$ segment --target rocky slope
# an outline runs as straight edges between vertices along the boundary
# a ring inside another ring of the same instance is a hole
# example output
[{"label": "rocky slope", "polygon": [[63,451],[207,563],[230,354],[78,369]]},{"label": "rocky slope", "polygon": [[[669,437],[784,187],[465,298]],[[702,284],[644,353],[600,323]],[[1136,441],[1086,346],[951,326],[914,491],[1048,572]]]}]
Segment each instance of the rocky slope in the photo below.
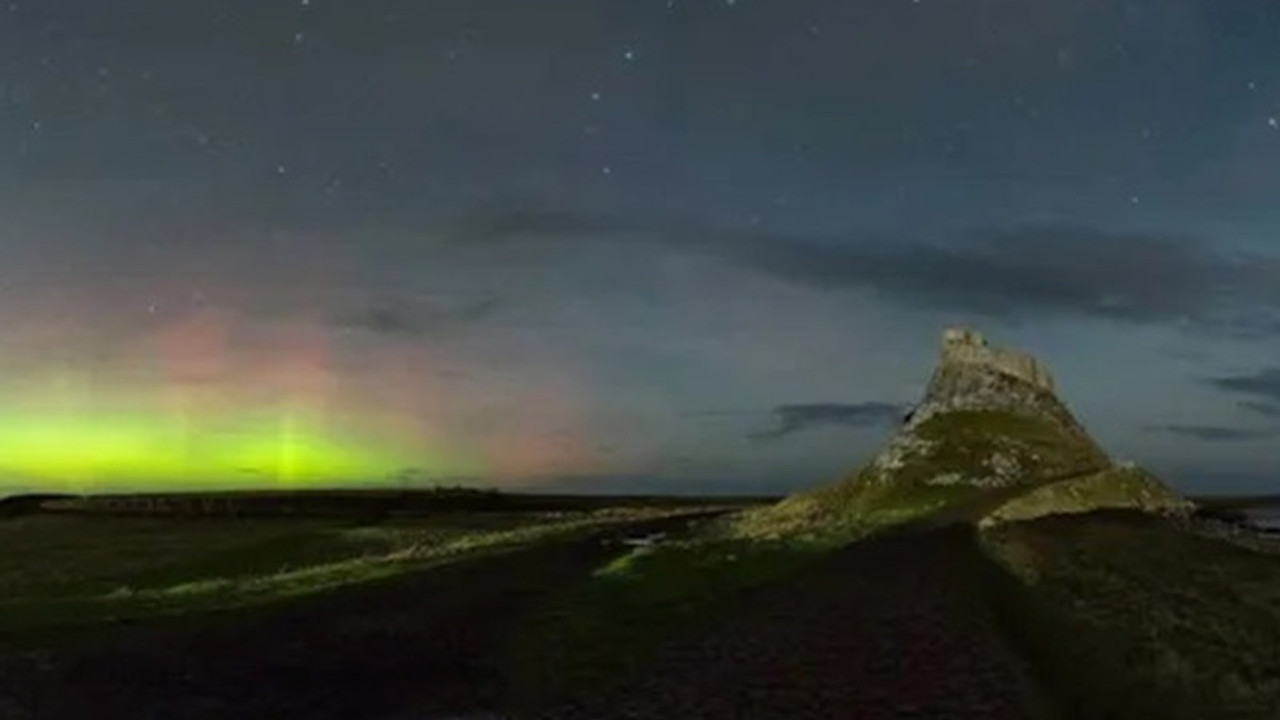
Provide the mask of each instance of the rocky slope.
[{"label": "rocky slope", "polygon": [[985,517],[987,523],[1023,519],[1062,512],[1082,512],[1101,507],[1129,507],[1158,512],[1181,512],[1190,507],[1155,478],[1135,468],[1117,466],[1083,428],[1055,392],[1052,376],[1038,360],[1017,351],[989,346],[982,336],[970,330],[952,329],[944,333],[940,360],[922,397],[893,438],[861,472],[839,483],[788,498],[777,505],[749,513],[738,521],[737,534],[758,537],[845,535],[922,516],[949,506],[970,508],[974,520]]}]

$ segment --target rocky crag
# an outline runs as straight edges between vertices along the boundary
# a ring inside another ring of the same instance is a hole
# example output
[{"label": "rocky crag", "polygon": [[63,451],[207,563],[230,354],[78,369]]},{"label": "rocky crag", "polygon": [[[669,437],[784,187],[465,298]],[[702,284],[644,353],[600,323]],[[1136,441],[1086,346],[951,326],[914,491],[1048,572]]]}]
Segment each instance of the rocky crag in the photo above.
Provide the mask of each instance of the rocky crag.
[{"label": "rocky crag", "polygon": [[1140,468],[1115,463],[1091,437],[1057,395],[1052,374],[1035,358],[1019,351],[991,346],[974,330],[954,328],[944,331],[940,359],[920,401],[908,414],[899,430],[866,467],[842,482],[788,498],[777,505],[747,514],[739,522],[738,533],[758,537],[854,533],[943,511],[984,524],[1028,519],[1050,514],[1108,508],[1133,508],[1162,513],[1184,513],[1190,505]]}]

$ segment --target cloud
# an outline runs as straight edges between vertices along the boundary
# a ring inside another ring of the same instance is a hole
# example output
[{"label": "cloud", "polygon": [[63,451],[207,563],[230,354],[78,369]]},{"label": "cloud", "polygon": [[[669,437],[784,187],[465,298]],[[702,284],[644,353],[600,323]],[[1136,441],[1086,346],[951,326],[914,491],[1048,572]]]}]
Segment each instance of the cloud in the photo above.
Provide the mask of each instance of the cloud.
[{"label": "cloud", "polygon": [[1264,368],[1253,374],[1225,376],[1207,379],[1205,382],[1216,387],[1225,392],[1247,395],[1259,400],[1274,402],[1280,402],[1280,367]]},{"label": "cloud", "polygon": [[893,237],[856,230],[822,235],[724,228],[680,218],[639,221],[578,215],[569,212],[519,205],[482,208],[455,223],[455,233],[468,243],[522,242],[569,250],[615,241],[645,241],[664,247],[669,251],[704,254],[803,286],[821,290],[865,290],[899,306],[969,313],[1012,321],[1055,315],[1145,324],[1161,324],[1250,338],[1280,335],[1280,257],[1228,253],[1205,238],[1153,232],[1123,232],[1072,224],[1019,224],[963,230],[931,239]]},{"label": "cloud", "polygon": [[1242,442],[1270,438],[1276,435],[1275,431],[1215,426],[1187,425],[1170,424],[1147,429],[1166,432],[1207,442]]},{"label": "cloud", "polygon": [[451,308],[411,308],[399,303],[376,304],[355,313],[335,318],[333,324],[338,327],[351,330],[361,330],[384,336],[394,336],[399,335],[440,337],[466,328],[486,320],[495,313],[499,305],[497,300],[490,298]]},{"label": "cloud", "polygon": [[1249,335],[1271,334],[1280,330],[1280,258],[1232,257],[1216,251],[1204,240],[1157,234],[1122,233],[1071,225],[1023,225],[974,230],[931,243],[862,237],[790,239],[763,237],[716,245],[721,256],[793,282],[823,289],[864,288],[901,305],[970,312],[1009,319],[1055,314],[1081,316],[1141,323],[1179,323]]},{"label": "cloud", "polygon": [[1272,418],[1280,418],[1280,404],[1257,401],[1241,401],[1238,405],[1242,408],[1265,417]]},{"label": "cloud", "polygon": [[772,410],[773,427],[753,433],[749,437],[754,440],[774,440],[819,427],[836,426],[860,428],[899,422],[906,411],[904,406],[879,402],[860,403],[817,403],[780,405]]}]

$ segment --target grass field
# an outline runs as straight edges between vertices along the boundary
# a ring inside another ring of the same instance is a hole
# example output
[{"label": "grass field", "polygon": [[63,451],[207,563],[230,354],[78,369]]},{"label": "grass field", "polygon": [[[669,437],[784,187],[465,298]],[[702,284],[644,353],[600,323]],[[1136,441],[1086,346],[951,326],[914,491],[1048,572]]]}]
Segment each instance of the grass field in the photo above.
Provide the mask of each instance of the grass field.
[{"label": "grass field", "polygon": [[603,527],[707,509],[641,506],[577,512],[510,513],[456,513],[427,518],[363,521],[348,519],[249,519],[58,515],[30,514],[0,523],[0,638],[42,633],[59,627],[136,619],[152,615],[196,612],[276,600],[418,570],[442,562],[522,547]]},{"label": "grass field", "polygon": [[1167,521],[1126,513],[1098,513],[1079,517],[1058,517],[1003,527],[985,534],[988,547],[1020,582],[1006,598],[1018,632],[1073,718],[1280,718],[1280,555],[1261,552],[1192,532]]},{"label": "grass field", "polygon": [[697,537],[656,548],[633,550],[598,568],[590,577],[558,594],[509,642],[502,661],[518,704],[540,706],[577,694],[598,691],[640,669],[658,653],[667,642],[694,635],[754,588],[784,581],[822,555],[820,547],[773,542],[711,540]]},{"label": "grass field", "polygon": [[[1280,556],[1196,533],[1174,520],[1122,511],[1063,516],[985,529],[981,534],[987,552],[998,562],[982,581],[1007,622],[1006,632],[1028,653],[1067,718],[1280,718]],[[638,671],[668,643],[697,632],[756,588],[785,583],[832,551],[835,546],[807,541],[753,539],[706,532],[694,539],[654,550],[638,550],[599,569],[592,578],[561,594],[515,642],[506,661],[520,691],[545,702],[551,696],[607,687]]]},{"label": "grass field", "polygon": [[[83,662],[166,667],[190,652],[181,637],[219,627],[205,643],[212,700],[237,707],[220,679],[219,659],[251,646],[260,657],[287,656],[296,633],[344,648],[303,655],[307,672],[362,673],[409,663],[436,663],[454,647],[451,633],[483,634],[464,658],[448,660],[483,679],[448,680],[522,707],[535,707],[627,680],[674,641],[696,635],[762,587],[786,585],[839,546],[908,521],[925,530],[940,498],[889,503],[830,537],[788,534],[790,514],[755,510],[710,520],[704,513],[734,509],[700,503],[531,512],[457,512],[425,517],[199,517],[87,514],[27,514],[0,520],[0,665],[39,675],[24,659],[30,649],[53,648],[75,683]],[[1111,511],[989,527],[979,533],[996,569],[982,582],[1067,717],[1280,718],[1280,556],[1190,531],[1186,523]],[[584,537],[666,518],[680,519],[674,537],[657,547],[633,549]],[[107,643],[90,652],[85,641],[100,629],[137,634],[138,659],[120,655]],[[324,708],[321,690],[285,685],[254,701],[283,708],[299,692]],[[282,672],[273,665],[304,661],[253,659],[254,672]],[[977,517],[945,511],[935,516],[950,522],[973,522]],[[144,675],[132,692],[145,699],[155,692]],[[417,638],[414,648],[386,645],[397,636]],[[103,676],[102,688],[114,688],[120,679]],[[407,675],[404,689],[422,685]]]}]

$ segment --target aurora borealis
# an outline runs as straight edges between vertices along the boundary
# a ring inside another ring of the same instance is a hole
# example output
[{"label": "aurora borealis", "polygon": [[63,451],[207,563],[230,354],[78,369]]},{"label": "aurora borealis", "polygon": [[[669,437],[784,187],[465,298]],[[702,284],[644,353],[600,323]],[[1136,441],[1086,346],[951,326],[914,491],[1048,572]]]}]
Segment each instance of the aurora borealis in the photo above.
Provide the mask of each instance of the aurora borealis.
[{"label": "aurora borealis", "polygon": [[1045,359],[1070,406],[1114,455],[1142,462],[1184,490],[1270,489],[1280,434],[1280,204],[1280,7],[1269,0],[491,0],[112,0],[18,0],[0,5],[0,491],[375,485],[402,474],[487,485],[595,490],[722,492],[783,491],[833,478],[866,459],[929,375],[940,329],[961,322]]}]

